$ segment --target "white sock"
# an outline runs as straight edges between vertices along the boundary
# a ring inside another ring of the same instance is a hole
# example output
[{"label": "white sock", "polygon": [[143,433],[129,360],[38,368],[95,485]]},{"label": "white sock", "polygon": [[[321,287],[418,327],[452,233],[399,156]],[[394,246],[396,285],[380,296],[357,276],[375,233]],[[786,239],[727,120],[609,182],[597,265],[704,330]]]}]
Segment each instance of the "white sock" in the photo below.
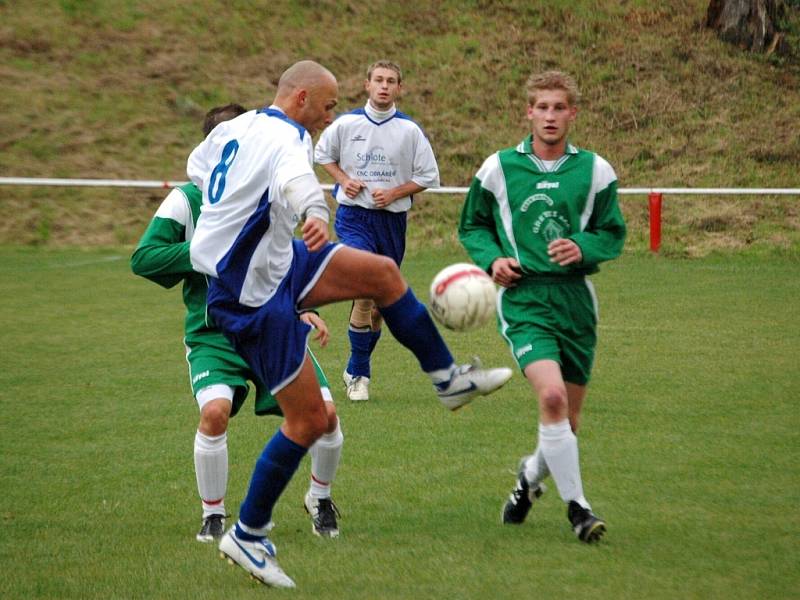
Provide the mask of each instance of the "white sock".
[{"label": "white sock", "polygon": [[456,364],[454,363],[448,367],[444,369],[440,369],[432,371],[427,373],[431,380],[435,384],[440,384],[449,381],[452,375],[453,370],[456,368]]},{"label": "white sock", "polygon": [[528,483],[534,486],[544,480],[550,473],[550,472],[541,449],[541,445],[537,445],[535,452],[526,458],[523,467],[523,473]]},{"label": "white sock", "polygon": [[564,502],[576,501],[585,508],[591,508],[583,495],[582,484],[579,465],[579,458],[577,438],[572,432],[568,418],[558,423],[550,425],[539,425],[539,447],[546,463],[555,481],[559,494]]},{"label": "white sock", "polygon": [[331,485],[334,479],[340,460],[344,437],[339,422],[333,433],[325,434],[319,438],[309,450],[311,458],[311,481],[309,491],[312,497],[319,498],[328,498],[331,494]]},{"label": "white sock", "polygon": [[194,445],[194,459],[198,491],[202,501],[204,518],[212,514],[225,514],[224,499],[226,491],[228,475],[228,460],[227,433],[217,436],[208,436],[197,430]]}]

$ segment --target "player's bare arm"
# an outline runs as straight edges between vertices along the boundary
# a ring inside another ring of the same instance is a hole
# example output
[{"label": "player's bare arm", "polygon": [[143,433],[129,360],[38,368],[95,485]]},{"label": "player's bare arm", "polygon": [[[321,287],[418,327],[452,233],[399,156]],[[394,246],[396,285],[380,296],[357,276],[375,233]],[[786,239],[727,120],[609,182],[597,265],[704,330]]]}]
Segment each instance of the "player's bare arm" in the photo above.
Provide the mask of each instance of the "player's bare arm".
[{"label": "player's bare arm", "polygon": [[372,191],[373,201],[378,208],[385,208],[398,199],[425,191],[426,188],[419,185],[412,181],[393,188],[384,189],[379,188]]},{"label": "player's bare arm", "polygon": [[567,266],[571,264],[576,264],[582,262],[582,253],[580,247],[573,241],[569,239],[562,238],[552,241],[548,246],[548,252],[551,262],[557,263],[561,266]]},{"label": "player's bare arm", "polygon": [[329,330],[325,321],[316,313],[312,311],[307,311],[300,314],[299,319],[314,328],[316,332],[313,339],[318,342],[321,348],[325,348],[329,340]]},{"label": "player's bare arm", "polygon": [[347,197],[351,199],[355,198],[362,189],[366,187],[365,183],[360,180],[349,177],[339,166],[337,163],[328,163],[322,165],[325,170],[341,187]]},{"label": "player's bare arm", "polygon": [[516,259],[509,257],[501,257],[493,261],[491,268],[491,273],[493,281],[499,285],[507,288],[516,286],[516,281],[521,277],[521,269],[519,263]]}]

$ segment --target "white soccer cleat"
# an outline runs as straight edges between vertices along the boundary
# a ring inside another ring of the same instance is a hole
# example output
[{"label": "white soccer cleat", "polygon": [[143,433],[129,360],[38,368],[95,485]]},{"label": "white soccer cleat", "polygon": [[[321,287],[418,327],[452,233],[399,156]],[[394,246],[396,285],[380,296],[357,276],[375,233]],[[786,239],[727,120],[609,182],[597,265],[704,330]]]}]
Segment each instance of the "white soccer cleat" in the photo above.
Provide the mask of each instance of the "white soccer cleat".
[{"label": "white soccer cleat", "polygon": [[255,578],[265,584],[271,586],[285,588],[296,588],[293,580],[287,576],[277,563],[275,546],[266,538],[254,541],[244,541],[235,536],[235,525],[223,536],[219,545],[219,549],[223,557],[228,559],[231,564],[236,563],[251,574]]},{"label": "white soccer cleat", "polygon": [[370,379],[365,376],[352,376],[345,370],[342,377],[346,387],[346,395],[349,400],[354,401],[367,401],[369,398],[369,392],[368,388]]},{"label": "white soccer cleat", "polygon": [[483,369],[479,360],[475,358],[472,363],[456,366],[452,372],[449,380],[436,385],[438,397],[445,407],[453,411],[458,409],[472,401],[476,396],[489,394],[500,388],[511,378],[513,373],[511,369],[506,367],[489,369]]}]

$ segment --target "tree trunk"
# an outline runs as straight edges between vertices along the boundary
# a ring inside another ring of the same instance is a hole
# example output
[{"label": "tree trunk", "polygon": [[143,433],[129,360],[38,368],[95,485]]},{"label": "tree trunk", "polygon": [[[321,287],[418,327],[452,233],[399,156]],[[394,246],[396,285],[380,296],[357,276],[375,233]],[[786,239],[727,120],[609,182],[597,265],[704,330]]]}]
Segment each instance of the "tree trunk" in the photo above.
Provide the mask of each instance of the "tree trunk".
[{"label": "tree trunk", "polygon": [[752,51],[771,53],[777,50],[780,54],[787,49],[783,36],[778,30],[779,20],[784,16],[786,8],[783,0],[711,0],[707,12],[705,25],[717,31],[721,39]]}]

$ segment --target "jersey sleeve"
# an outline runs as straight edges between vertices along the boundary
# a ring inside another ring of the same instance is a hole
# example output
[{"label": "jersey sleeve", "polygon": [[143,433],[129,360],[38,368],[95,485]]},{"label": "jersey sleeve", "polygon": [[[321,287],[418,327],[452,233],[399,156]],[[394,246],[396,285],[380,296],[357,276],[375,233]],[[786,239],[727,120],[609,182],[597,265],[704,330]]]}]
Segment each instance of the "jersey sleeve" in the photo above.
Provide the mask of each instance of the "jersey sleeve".
[{"label": "jersey sleeve", "polygon": [[303,139],[296,138],[293,143],[283,145],[274,162],[271,169],[274,174],[274,183],[282,193],[288,183],[296,178],[310,174],[316,179],[316,174],[314,173],[311,160],[312,150],[310,144],[310,138],[305,138],[309,135],[306,132]]},{"label": "jersey sleeve", "polygon": [[199,189],[203,190],[203,179],[206,173],[210,170],[207,158],[207,141],[205,141],[192,150],[187,162],[187,176]]},{"label": "jersey sleeve", "polygon": [[421,130],[418,130],[418,139],[414,156],[412,181],[418,185],[425,188],[438,188],[440,184],[440,178],[438,166],[430,143]]},{"label": "jersey sleeve", "polygon": [[179,189],[173,189],[160,206],[141,238],[131,258],[131,267],[133,272],[169,289],[180,282],[193,271],[189,256],[189,243],[186,239],[187,225],[192,222],[191,209],[185,196]]},{"label": "jersey sleeve", "polygon": [[492,264],[496,259],[504,255],[498,234],[494,214],[494,207],[497,203],[494,193],[483,186],[482,175],[486,173],[496,155],[492,156],[483,165],[472,181],[463,206],[458,231],[460,241],[474,263],[485,271],[489,272]]},{"label": "jersey sleeve", "polygon": [[339,163],[340,157],[339,128],[335,120],[331,125],[324,129],[315,147],[314,154],[314,162],[321,165],[335,163]]},{"label": "jersey sleeve", "polygon": [[591,210],[583,218],[585,225],[580,232],[569,236],[580,248],[583,256],[581,266],[590,266],[618,257],[622,250],[626,234],[626,226],[618,204],[617,179],[612,167],[602,158],[596,155],[593,173],[591,194],[593,199]]}]

